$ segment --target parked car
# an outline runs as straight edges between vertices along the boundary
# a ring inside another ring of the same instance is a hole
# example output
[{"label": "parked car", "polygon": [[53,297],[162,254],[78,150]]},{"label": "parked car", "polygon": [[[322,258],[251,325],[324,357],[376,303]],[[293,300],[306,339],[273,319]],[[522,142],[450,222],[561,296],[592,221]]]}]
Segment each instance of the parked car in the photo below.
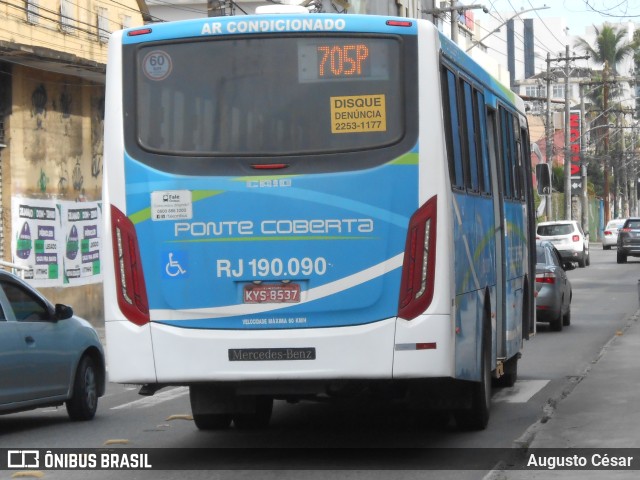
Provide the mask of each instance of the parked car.
[{"label": "parked car", "polygon": [[602,246],[604,250],[610,250],[612,246],[617,246],[618,232],[623,225],[626,219],[611,219],[607,224],[603,232]]},{"label": "parked car", "polygon": [[628,218],[618,232],[617,249],[617,263],[626,263],[628,256],[640,257],[640,218]]},{"label": "parked car", "polygon": [[557,221],[541,222],[537,225],[537,231],[536,240],[548,240],[556,247],[564,261],[577,262],[580,267],[584,267],[590,265],[589,245],[589,236],[588,232],[584,232],[580,224],[574,220],[561,220]]},{"label": "parked car", "polygon": [[69,417],[74,420],[91,420],[97,410],[98,398],[104,394],[106,378],[104,352],[96,331],[87,321],[74,315],[71,307],[60,304],[54,305],[22,279],[6,271],[0,270],[0,414],[65,404]]},{"label": "parked car", "polygon": [[548,322],[552,331],[561,331],[564,326],[570,326],[571,316],[572,285],[565,271],[575,269],[574,263],[570,261],[563,261],[558,250],[549,241],[536,241],[536,320],[540,322]]}]

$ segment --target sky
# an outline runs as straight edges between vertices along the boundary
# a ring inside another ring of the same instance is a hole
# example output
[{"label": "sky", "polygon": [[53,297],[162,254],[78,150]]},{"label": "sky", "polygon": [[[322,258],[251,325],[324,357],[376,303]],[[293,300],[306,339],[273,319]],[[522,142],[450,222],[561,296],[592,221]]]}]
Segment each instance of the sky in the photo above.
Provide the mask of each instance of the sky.
[{"label": "sky", "polygon": [[[568,34],[582,36],[585,32],[585,28],[593,25],[600,26],[605,22],[616,25],[622,22],[630,21],[640,23],[640,1],[636,0],[473,0],[464,0],[463,4],[481,4],[487,7],[492,12],[500,12],[504,19],[510,18],[504,14],[513,14],[518,11],[546,6],[550,8],[523,13],[522,18],[564,17],[570,30]],[[477,14],[482,15],[479,10]]]}]

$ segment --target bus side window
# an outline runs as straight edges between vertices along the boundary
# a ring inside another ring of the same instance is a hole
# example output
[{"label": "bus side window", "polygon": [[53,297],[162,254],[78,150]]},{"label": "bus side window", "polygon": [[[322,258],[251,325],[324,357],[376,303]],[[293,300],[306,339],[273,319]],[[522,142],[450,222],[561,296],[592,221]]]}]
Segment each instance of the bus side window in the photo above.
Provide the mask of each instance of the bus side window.
[{"label": "bus side window", "polygon": [[511,116],[504,108],[500,107],[500,119],[501,149],[502,158],[500,159],[503,166],[502,174],[503,178],[503,183],[504,197],[510,199],[514,197],[512,176],[513,172],[512,145],[513,145]]},{"label": "bus side window", "polygon": [[[487,141],[489,165],[493,165],[497,166],[495,173],[495,181],[500,182],[501,168],[499,160],[500,156],[500,144],[497,137],[497,115],[495,110],[488,108],[487,111],[486,123],[487,131]],[[494,188],[492,184],[490,188]]]},{"label": "bus side window", "polygon": [[477,118],[479,146],[479,165],[480,187],[481,193],[491,195],[492,191],[490,166],[488,148],[492,141],[487,132],[487,122],[485,104],[485,99],[483,93],[478,91],[476,94],[477,107],[475,111]]},{"label": "bus side window", "polygon": [[458,112],[458,99],[455,74],[447,68],[443,68],[442,71],[443,110],[445,122],[445,133],[450,176],[452,187],[460,189],[464,187],[464,175],[462,159],[462,152],[460,138],[460,120]]},{"label": "bus side window", "polygon": [[518,118],[514,115],[512,118],[512,129],[515,142],[514,155],[513,154],[514,164],[513,168],[514,170],[513,178],[514,184],[514,198],[518,200],[524,200],[524,167],[522,151],[523,144],[521,132]]},{"label": "bus side window", "polygon": [[464,100],[465,130],[466,136],[464,144],[468,146],[465,157],[465,163],[468,171],[467,188],[473,192],[479,192],[478,158],[477,137],[478,136],[477,129],[475,110],[477,110],[477,103],[473,101],[473,91],[471,86],[467,81],[462,81],[463,93]]},{"label": "bus side window", "polygon": [[522,160],[522,180],[521,178],[522,198],[524,202],[530,194],[530,191],[526,189],[527,182],[527,178],[530,178],[532,174],[530,152],[529,132],[526,123],[520,127],[521,135],[521,150],[520,152]]}]

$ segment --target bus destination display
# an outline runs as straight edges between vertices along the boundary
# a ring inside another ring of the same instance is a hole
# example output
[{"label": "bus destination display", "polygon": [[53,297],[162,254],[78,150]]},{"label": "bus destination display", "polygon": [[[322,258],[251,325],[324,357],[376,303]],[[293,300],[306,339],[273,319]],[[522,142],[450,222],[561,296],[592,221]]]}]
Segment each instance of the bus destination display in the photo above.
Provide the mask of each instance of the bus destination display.
[{"label": "bus destination display", "polygon": [[389,56],[388,44],[393,42],[381,39],[300,39],[298,45],[298,59],[299,79],[301,83],[351,79],[358,80],[388,80]]}]

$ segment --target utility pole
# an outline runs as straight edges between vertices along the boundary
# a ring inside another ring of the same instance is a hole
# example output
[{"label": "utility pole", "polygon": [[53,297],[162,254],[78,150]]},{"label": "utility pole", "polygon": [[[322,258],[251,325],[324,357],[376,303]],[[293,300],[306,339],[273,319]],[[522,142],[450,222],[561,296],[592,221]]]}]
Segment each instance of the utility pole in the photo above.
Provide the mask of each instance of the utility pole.
[{"label": "utility pole", "polygon": [[[604,189],[604,224],[606,225],[610,219],[609,187],[609,133],[608,120],[605,128],[604,147],[604,169],[603,173]],[[608,107],[609,94],[608,71],[609,67],[607,61],[605,61],[603,72],[603,112],[608,112]]]},{"label": "utility pole", "polygon": [[587,175],[587,164],[584,152],[586,125],[584,94],[584,84],[581,83],[579,86],[581,125],[580,134],[580,155],[581,177],[582,188],[581,203],[581,223],[584,231],[589,231],[588,211],[589,207],[588,202]]},{"label": "utility pole", "polygon": [[570,52],[568,44],[566,47],[565,60],[565,89],[564,130],[564,183],[565,205],[565,220],[572,220],[571,197],[571,150],[570,146],[571,142],[570,137],[570,93],[569,88],[570,84],[569,79],[570,73],[569,56]]},{"label": "utility pole", "polygon": [[450,0],[450,5],[452,9],[451,12],[451,39],[457,46],[458,42],[458,35],[459,31],[457,17],[459,15],[458,11],[454,9],[456,1],[454,0]]},{"label": "utility pole", "polygon": [[[552,172],[553,160],[553,147],[554,129],[552,124],[551,103],[551,66],[550,68],[551,60],[550,54],[548,51],[547,54],[546,95],[546,123],[545,127],[546,141],[546,161],[549,166],[550,172]],[[552,220],[552,195],[549,195],[546,204],[546,213],[547,221]]]},{"label": "utility pole", "polygon": [[[431,8],[420,10],[420,13],[428,16],[426,17],[435,23],[435,18],[445,13],[450,13],[451,19],[451,39],[454,43],[458,44],[458,36],[459,28],[456,16],[462,14],[464,11],[474,9],[482,9],[485,14],[489,12],[488,8],[483,5],[474,4],[470,5],[463,5],[453,0],[449,0],[449,7],[441,8]],[[432,0],[429,5],[433,5]]]},{"label": "utility pole", "polygon": [[565,135],[564,150],[564,178],[565,208],[565,219],[572,220],[571,201],[571,152],[570,129],[570,92],[569,88],[570,84],[570,62],[579,59],[587,59],[591,57],[587,56],[570,56],[570,47],[566,45],[565,57],[556,58],[556,61],[565,61],[565,66],[564,70],[565,78],[565,114],[564,131]]},{"label": "utility pole", "polygon": [[[620,128],[621,140],[621,162],[620,169],[622,176],[621,182],[622,184],[622,216],[626,218],[629,216],[629,200],[628,177],[628,168],[626,154],[626,144],[624,130]],[[622,127],[624,127],[626,122],[625,114],[622,112],[622,124],[618,119],[618,123]]]}]

